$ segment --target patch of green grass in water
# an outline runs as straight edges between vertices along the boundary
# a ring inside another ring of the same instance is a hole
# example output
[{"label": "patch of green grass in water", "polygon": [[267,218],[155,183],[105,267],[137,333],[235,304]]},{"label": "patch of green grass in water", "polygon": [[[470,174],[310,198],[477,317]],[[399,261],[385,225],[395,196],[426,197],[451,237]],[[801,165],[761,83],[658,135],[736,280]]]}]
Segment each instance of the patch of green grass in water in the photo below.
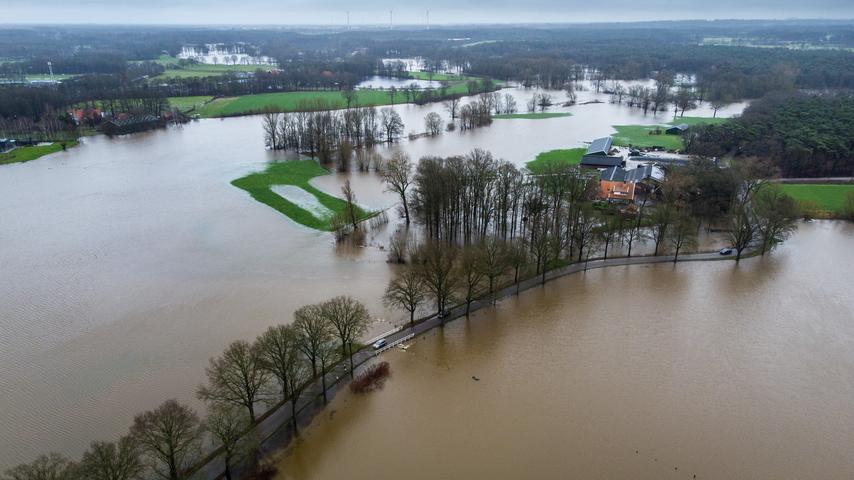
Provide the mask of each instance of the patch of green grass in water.
[{"label": "patch of green grass in water", "polygon": [[566,112],[541,112],[539,113],[527,113],[505,114],[494,115],[493,119],[527,119],[534,120],[555,118],[568,117],[573,114]]},{"label": "patch of green grass in water", "polygon": [[550,165],[579,165],[582,157],[586,150],[585,148],[575,148],[571,149],[560,149],[548,151],[538,154],[535,160],[526,163],[526,167],[533,173],[542,173]]},{"label": "patch of green grass in water", "polygon": [[846,201],[846,197],[850,192],[854,192],[854,184],[780,184],[776,186],[797,201],[806,202],[813,202],[819,209],[830,212],[838,213],[842,212]]},{"label": "patch of green grass in water", "polygon": [[[263,172],[253,173],[230,182],[234,186],[246,191],[256,200],[273,208],[287,216],[299,224],[322,231],[331,231],[330,218],[319,218],[274,192],[271,187],[277,185],[290,185],[298,187],[313,195],[324,206],[335,214],[343,213],[347,207],[347,203],[341,199],[326,193],[312,186],[309,182],[312,178],[331,173],[321,166],[314,160],[295,160],[270,164]],[[367,212],[357,206],[356,213],[359,220],[372,216],[373,212]]]},{"label": "patch of green grass in water", "polygon": [[[50,145],[20,147],[8,152],[0,153],[0,165],[15,163],[22,163],[34,160],[46,155],[62,151],[62,147],[61,142],[56,142]],[[78,141],[65,141],[66,149],[71,148],[77,145]]]},{"label": "patch of green grass in water", "polygon": [[[672,135],[663,133],[666,127],[660,126],[624,125],[612,127],[617,130],[617,133],[612,135],[613,144],[619,146],[629,146],[643,148],[658,147],[662,147],[668,150],[676,150],[684,147],[681,135]],[[661,134],[650,134],[657,128],[661,130]]]}]

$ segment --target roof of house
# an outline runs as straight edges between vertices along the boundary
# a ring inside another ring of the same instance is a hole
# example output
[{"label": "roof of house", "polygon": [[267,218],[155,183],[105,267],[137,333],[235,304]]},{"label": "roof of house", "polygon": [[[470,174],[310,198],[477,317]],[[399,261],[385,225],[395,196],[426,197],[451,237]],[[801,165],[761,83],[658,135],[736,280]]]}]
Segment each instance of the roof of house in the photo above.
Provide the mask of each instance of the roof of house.
[{"label": "roof of house", "polygon": [[688,129],[689,125],[684,123],[676,125],[672,126],[671,126],[666,129],[667,131],[674,130],[684,131]]},{"label": "roof of house", "polygon": [[582,156],[581,163],[582,166],[600,167],[609,167],[620,166],[623,162],[623,157],[617,156],[610,156],[594,154],[595,155],[586,155]]},{"label": "roof of house", "polygon": [[608,200],[620,200],[633,201],[635,194],[635,183],[620,182],[616,182],[601,180],[599,186],[598,197]]},{"label": "roof of house", "polygon": [[624,181],[626,176],[626,171],[620,167],[614,166],[601,171],[600,176],[600,180],[607,181]]},{"label": "roof of house", "polygon": [[603,155],[607,156],[611,148],[612,141],[611,137],[603,137],[593,140],[593,141],[585,153],[585,155]]},{"label": "roof of house", "polygon": [[649,179],[657,181],[663,181],[665,176],[664,171],[656,166],[647,164],[645,165],[641,165],[634,169],[628,170],[625,171],[625,181],[633,183],[640,182]]}]

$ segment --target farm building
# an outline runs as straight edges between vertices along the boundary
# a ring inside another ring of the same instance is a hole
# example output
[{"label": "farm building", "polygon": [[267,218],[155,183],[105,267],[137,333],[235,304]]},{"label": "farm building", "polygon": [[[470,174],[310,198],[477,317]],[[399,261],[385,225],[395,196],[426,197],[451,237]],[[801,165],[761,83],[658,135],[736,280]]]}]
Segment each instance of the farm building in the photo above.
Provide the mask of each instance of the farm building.
[{"label": "farm building", "polygon": [[165,125],[165,120],[161,117],[153,115],[141,115],[117,119],[111,119],[105,122],[101,126],[101,130],[108,135],[120,135],[144,131],[163,126]]},{"label": "farm building", "polygon": [[676,135],[680,135],[686,131],[689,127],[688,124],[683,123],[669,127],[665,130],[665,134]]},{"label": "farm building", "polygon": [[581,166],[592,167],[611,167],[623,165],[624,158],[620,156],[610,156],[612,141],[611,137],[603,137],[594,140],[583,155],[581,161]]},{"label": "farm building", "polygon": [[598,197],[603,200],[611,202],[625,202],[630,203],[634,201],[636,184],[632,183],[619,181],[611,181],[601,180],[599,184]]}]

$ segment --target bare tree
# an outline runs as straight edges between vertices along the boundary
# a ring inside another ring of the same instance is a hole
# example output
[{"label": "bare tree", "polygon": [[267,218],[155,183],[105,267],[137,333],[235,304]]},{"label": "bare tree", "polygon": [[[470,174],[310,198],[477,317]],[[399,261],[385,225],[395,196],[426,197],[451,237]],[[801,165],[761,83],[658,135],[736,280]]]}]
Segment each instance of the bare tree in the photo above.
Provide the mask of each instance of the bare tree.
[{"label": "bare tree", "polygon": [[681,250],[686,247],[691,248],[696,245],[697,229],[697,222],[687,214],[678,212],[672,226],[668,231],[667,236],[670,244],[674,251],[674,257],[673,262],[676,263]]},{"label": "bare tree", "polygon": [[481,257],[481,252],[479,246],[471,245],[464,248],[462,254],[459,268],[463,294],[466,307],[465,313],[468,318],[471,304],[480,294],[485,276],[479,264]]},{"label": "bare tree", "polygon": [[401,264],[406,263],[406,256],[408,252],[408,248],[409,236],[407,230],[403,228],[398,228],[392,235],[389,242],[388,262]]},{"label": "bare tree", "polygon": [[293,325],[297,333],[296,342],[296,346],[307,358],[312,367],[312,376],[317,376],[317,369],[318,355],[321,348],[332,339],[332,328],[328,320],[324,315],[320,305],[307,305],[297,309],[294,315],[295,320]]},{"label": "bare tree", "polygon": [[347,179],[342,187],[342,191],[346,204],[348,220],[354,231],[358,229],[358,223],[357,208],[355,204],[356,200],[355,194],[352,189],[349,178]]},{"label": "bare tree", "polygon": [[748,248],[754,244],[757,236],[758,226],[754,216],[747,205],[735,207],[735,211],[730,215],[729,222],[729,239],[737,254],[736,261],[738,264],[744,250]]},{"label": "bare tree", "polygon": [[334,365],[338,358],[339,350],[331,341],[322,345],[318,351],[317,356],[321,369],[322,394],[324,403],[328,402],[327,395],[327,391],[326,376],[330,367]]},{"label": "bare tree", "polygon": [[358,96],[358,92],[350,86],[342,90],[342,94],[345,100],[346,108],[349,109],[357,102]]},{"label": "bare tree", "polygon": [[516,293],[519,293],[520,282],[519,275],[522,269],[528,265],[530,258],[528,248],[520,238],[510,243],[508,254],[508,261],[514,272],[514,283],[516,286]]},{"label": "bare tree", "polygon": [[435,301],[437,312],[440,316],[442,324],[444,327],[445,307],[451,299],[459,280],[454,270],[457,251],[455,247],[435,241],[428,241],[413,252],[413,262],[416,266],[416,270],[421,277],[426,288],[431,294]]},{"label": "bare tree", "polygon": [[387,307],[401,308],[409,312],[410,316],[410,327],[414,329],[414,313],[425,300],[423,279],[413,269],[407,269],[390,282],[386,289],[383,299],[384,303]]},{"label": "bare tree", "polygon": [[361,303],[348,296],[339,296],[322,303],[323,314],[332,325],[341,343],[342,356],[348,356],[350,364],[350,374],[353,375],[353,353],[352,344],[358,340],[367,329],[370,318],[367,308]]},{"label": "bare tree", "polygon": [[496,281],[503,275],[509,266],[509,259],[510,253],[505,243],[494,236],[488,236],[482,242],[480,248],[480,257],[478,261],[478,267],[486,278],[488,285],[488,293],[493,304],[495,303],[495,298],[494,293]]},{"label": "bare tree", "polygon": [[425,130],[429,135],[434,136],[438,135],[442,132],[443,126],[443,121],[440,115],[435,112],[429,112],[425,117]]},{"label": "bare tree", "polygon": [[289,394],[291,406],[291,416],[294,432],[298,432],[297,413],[297,406],[299,398],[311,378],[309,367],[303,358],[297,355],[289,357],[292,359],[286,365],[286,376],[285,378],[287,390]]},{"label": "bare tree", "polygon": [[658,256],[660,247],[667,237],[668,230],[673,220],[674,210],[670,204],[662,202],[657,205],[650,216],[651,223],[652,237],[654,241],[654,251],[653,255]]},{"label": "bare tree", "polygon": [[451,121],[454,122],[458,115],[461,100],[460,97],[452,97],[443,103],[451,118]]},{"label": "bare tree", "polygon": [[4,480],[72,480],[76,478],[76,465],[70,460],[64,456],[58,453],[52,453],[45,455],[41,455],[32,462],[27,464],[22,464],[5,471],[5,475]]},{"label": "bare tree", "polygon": [[289,370],[288,365],[296,360],[300,353],[297,347],[297,332],[293,325],[276,325],[268,328],[256,341],[263,368],[277,379],[282,389],[282,400],[287,399],[290,394],[287,388],[288,384],[287,377]]},{"label": "bare tree", "polygon": [[252,425],[238,408],[230,404],[214,404],[209,413],[205,423],[206,429],[211,435],[215,448],[222,448],[222,455],[224,463],[224,472],[226,480],[232,480],[232,465],[234,458],[250,448],[250,439],[244,436]]},{"label": "bare tree", "polygon": [[407,195],[407,191],[412,182],[412,164],[409,156],[402,152],[394,152],[392,156],[381,173],[381,176],[386,185],[386,190],[392,192],[397,193],[400,198],[403,207],[406,225],[410,223],[409,209]]},{"label": "bare tree", "polygon": [[380,111],[380,122],[386,137],[387,142],[391,143],[403,133],[404,128],[404,124],[399,114],[393,108],[385,108]]},{"label": "bare tree", "polygon": [[136,415],[130,431],[142,450],[152,461],[152,470],[159,477],[168,480],[181,480],[186,478],[189,469],[198,457],[201,428],[198,416],[191,408],[180,404],[174,399],[165,402],[155,409]]},{"label": "bare tree", "polygon": [[799,217],[799,209],[794,199],[784,193],[778,188],[766,188],[761,189],[755,196],[753,204],[758,222],[758,234],[762,256],[784,241],[797,229],[796,221]]},{"label": "bare tree", "polygon": [[209,385],[201,385],[197,391],[197,395],[200,399],[213,402],[225,402],[246,408],[251,422],[255,423],[255,403],[259,400],[269,377],[268,372],[263,366],[261,352],[258,348],[243,340],[238,340],[230,344],[219,358],[211,358],[206,373]]},{"label": "bare tree", "polygon": [[139,446],[135,438],[131,436],[121,437],[117,442],[108,442],[98,441],[92,442],[89,449],[83,455],[79,466],[82,477],[88,480],[132,480],[140,477],[144,469]]}]

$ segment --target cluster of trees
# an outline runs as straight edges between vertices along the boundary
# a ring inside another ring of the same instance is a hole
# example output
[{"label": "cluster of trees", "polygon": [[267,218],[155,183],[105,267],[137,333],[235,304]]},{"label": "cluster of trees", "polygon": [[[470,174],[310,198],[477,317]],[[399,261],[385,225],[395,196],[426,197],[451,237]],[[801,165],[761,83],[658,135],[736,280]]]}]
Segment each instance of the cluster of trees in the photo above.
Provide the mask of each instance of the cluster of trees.
[{"label": "cluster of trees", "polygon": [[268,148],[279,150],[288,149],[318,157],[323,161],[330,161],[336,152],[349,157],[355,147],[370,146],[382,142],[393,142],[401,136],[404,130],[404,124],[399,114],[392,108],[377,109],[373,107],[365,107],[342,110],[309,110],[283,114],[271,112],[264,114],[262,123],[265,141]]},{"label": "cluster of trees", "polygon": [[758,248],[763,254],[785,240],[794,229],[798,214],[794,200],[758,180],[767,176],[767,166],[759,162],[747,162],[725,170],[706,160],[672,172],[663,183],[647,185],[641,202],[621,209],[595,200],[596,179],[575,167],[554,163],[530,176],[506,162],[495,160],[489,152],[475,150],[463,157],[424,157],[415,165],[403,154],[389,161],[384,179],[389,190],[398,194],[408,224],[410,211],[424,228],[425,241],[413,242],[403,230],[392,238],[390,260],[411,264],[386,288],[385,303],[408,311],[412,323],[416,312],[429,298],[440,314],[457,298],[467,305],[486,294],[490,296],[510,277],[517,285],[521,275],[541,275],[543,282],[548,269],[600,255],[606,259],[615,246],[621,246],[629,257],[639,241],[650,241],[655,256],[669,249],[676,262],[681,252],[694,246],[702,223],[728,226],[729,237],[739,260],[746,249]]},{"label": "cluster of trees", "polygon": [[685,138],[687,151],[698,155],[715,156],[734,155],[738,158],[757,157],[770,159],[783,176],[798,177],[847,176],[854,170],[854,135],[850,127],[854,121],[854,96],[846,94],[834,95],[787,95],[777,94],[767,96],[751,104],[740,117],[721,125],[693,127]]},{"label": "cluster of trees", "polygon": [[297,430],[297,400],[313,379],[321,378],[323,401],[327,401],[326,375],[342,359],[349,359],[349,370],[352,378],[354,345],[366,331],[371,317],[363,304],[347,296],[340,296],[321,303],[303,306],[296,311],[292,324],[271,326],[253,342],[237,341],[231,343],[219,357],[212,358],[206,371],[207,383],[198,387],[197,396],[208,404],[208,414],[204,420],[190,407],[175,400],[167,400],[155,409],[136,415],[128,434],[114,442],[94,441],[78,463],[56,453],[40,456],[32,462],[5,471],[4,480],[135,480],[139,478],[160,478],[164,480],[181,480],[189,478],[200,461],[206,444],[212,449],[220,449],[224,461],[226,478],[230,480],[235,462],[245,460],[249,466],[258,467],[258,449],[262,440],[253,429],[257,419],[256,408],[263,403],[277,405],[290,402],[292,427]]}]

